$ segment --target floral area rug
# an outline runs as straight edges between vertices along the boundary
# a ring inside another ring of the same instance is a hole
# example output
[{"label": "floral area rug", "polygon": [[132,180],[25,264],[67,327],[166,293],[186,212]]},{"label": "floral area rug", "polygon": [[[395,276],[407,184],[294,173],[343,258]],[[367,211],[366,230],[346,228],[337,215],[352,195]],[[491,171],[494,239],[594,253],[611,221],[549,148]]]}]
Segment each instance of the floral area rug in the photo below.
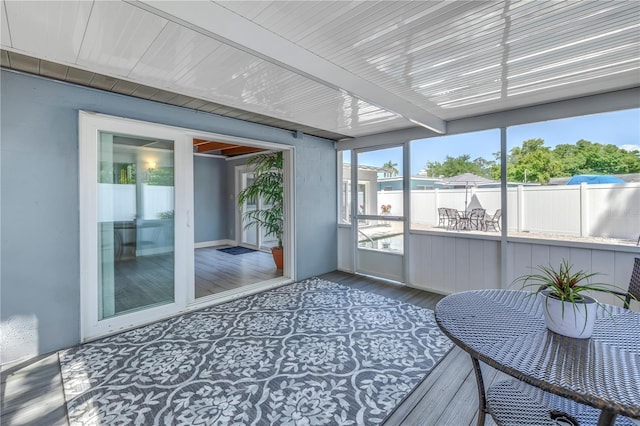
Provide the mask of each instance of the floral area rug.
[{"label": "floral area rug", "polygon": [[160,322],[60,352],[62,374],[70,424],[75,425],[139,424],[144,425],[368,425],[381,423],[453,346],[436,325],[432,311],[324,280],[314,278]]}]

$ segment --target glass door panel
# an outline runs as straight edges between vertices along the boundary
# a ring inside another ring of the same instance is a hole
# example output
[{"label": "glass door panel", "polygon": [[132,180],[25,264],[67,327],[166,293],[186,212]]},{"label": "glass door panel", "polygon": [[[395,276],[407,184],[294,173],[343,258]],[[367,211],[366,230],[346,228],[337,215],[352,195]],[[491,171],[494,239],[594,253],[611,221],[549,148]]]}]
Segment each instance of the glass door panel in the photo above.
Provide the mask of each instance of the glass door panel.
[{"label": "glass door panel", "polygon": [[362,273],[404,282],[405,220],[404,213],[405,197],[403,171],[403,146],[360,152],[356,155],[357,175],[354,202],[357,206],[355,227],[356,259],[356,271]]},{"label": "glass door panel", "polygon": [[[269,208],[269,205],[265,204],[262,199],[251,199],[243,205],[240,212],[241,234],[241,243],[257,249],[269,249],[278,245],[278,239],[272,235],[266,236],[264,228],[256,224],[246,225],[247,220],[245,218],[246,213],[258,209]],[[240,191],[251,185],[255,177],[252,172],[242,172],[240,175]]]},{"label": "glass door panel", "polygon": [[100,132],[98,142],[98,299],[98,319],[102,320],[151,307],[175,302],[174,261],[175,244],[174,203],[174,142],[166,140],[154,140],[132,136],[125,136],[107,132]]},{"label": "glass door panel", "polygon": [[[251,211],[255,211],[257,207],[257,199],[250,199],[242,206],[242,210],[240,211],[241,235],[241,243],[256,248],[258,247],[258,230],[256,224],[251,224],[247,226],[246,213]],[[241,191],[253,184],[254,178],[253,173],[242,172],[240,175],[240,191]]]}]

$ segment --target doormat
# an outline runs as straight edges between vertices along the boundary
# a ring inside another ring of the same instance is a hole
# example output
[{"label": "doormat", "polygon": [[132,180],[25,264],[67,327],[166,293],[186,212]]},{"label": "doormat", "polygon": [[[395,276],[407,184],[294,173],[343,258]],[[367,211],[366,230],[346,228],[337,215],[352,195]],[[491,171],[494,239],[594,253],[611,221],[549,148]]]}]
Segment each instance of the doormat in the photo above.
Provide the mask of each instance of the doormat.
[{"label": "doormat", "polygon": [[257,251],[256,250],[240,246],[236,246],[234,247],[224,248],[218,249],[216,250],[220,251],[233,255],[238,255],[253,252]]},{"label": "doormat", "polygon": [[70,423],[79,425],[100,424],[289,425],[374,425],[382,423],[449,351],[453,344],[438,328],[431,310],[317,278],[307,280],[172,318],[82,345],[59,353],[65,395]]}]

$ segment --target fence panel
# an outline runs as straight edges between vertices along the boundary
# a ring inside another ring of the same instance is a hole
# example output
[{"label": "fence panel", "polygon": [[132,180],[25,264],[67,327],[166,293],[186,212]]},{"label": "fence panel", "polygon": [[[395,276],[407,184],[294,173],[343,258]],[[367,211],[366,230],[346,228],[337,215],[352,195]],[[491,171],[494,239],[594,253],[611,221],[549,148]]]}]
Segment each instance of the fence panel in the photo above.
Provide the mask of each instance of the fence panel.
[{"label": "fence panel", "polygon": [[[522,187],[523,198],[521,204],[516,206],[517,211],[522,214],[522,227],[519,231],[524,231],[581,236],[581,219],[580,186],[571,186],[551,187],[547,186],[533,187],[535,186]],[[509,205],[511,209],[514,205]]]},{"label": "fence panel", "polygon": [[[508,213],[508,231],[513,232],[525,232],[558,235],[590,237],[617,238],[636,241],[640,235],[640,183],[615,184],[568,186],[529,186],[509,187],[507,191]],[[411,217],[413,227],[420,228],[438,226],[437,207],[445,207],[463,210],[465,205],[465,197],[469,203],[474,193],[489,215],[493,214],[501,205],[500,188],[471,188],[465,193],[465,189],[412,190]],[[393,204],[392,214],[398,214],[394,207],[401,204],[401,194],[397,191],[380,191],[377,196],[380,204]]]}]

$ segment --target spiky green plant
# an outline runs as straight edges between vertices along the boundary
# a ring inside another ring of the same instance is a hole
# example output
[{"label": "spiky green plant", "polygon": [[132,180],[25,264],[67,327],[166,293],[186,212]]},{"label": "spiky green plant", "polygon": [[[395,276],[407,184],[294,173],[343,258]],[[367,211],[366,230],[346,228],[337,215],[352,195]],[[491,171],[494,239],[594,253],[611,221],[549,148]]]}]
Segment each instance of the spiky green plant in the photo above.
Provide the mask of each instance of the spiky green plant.
[{"label": "spiky green plant", "polygon": [[254,181],[238,194],[237,203],[241,207],[248,201],[262,199],[263,208],[245,212],[243,217],[246,221],[245,228],[257,224],[263,228],[266,236],[274,236],[278,241],[278,247],[282,247],[282,241],[284,229],[284,221],[283,212],[284,208],[283,171],[283,156],[282,152],[259,154],[250,158],[246,165],[253,168]]},{"label": "spiky green plant", "polygon": [[[538,265],[535,269],[538,273],[529,274],[517,278],[514,282],[521,282],[523,288],[534,287],[534,294],[538,294],[544,292],[545,295],[558,299],[564,302],[570,302],[573,306],[575,311],[576,303],[582,303],[585,301],[583,293],[591,291],[604,293],[613,295],[624,303],[624,298],[626,294],[625,290],[614,285],[600,282],[591,282],[592,278],[601,274],[596,272],[592,273],[588,273],[582,270],[575,272],[571,271],[572,267],[566,259],[563,259],[558,269],[552,266],[546,266]],[[599,306],[603,305],[596,301]]]}]

